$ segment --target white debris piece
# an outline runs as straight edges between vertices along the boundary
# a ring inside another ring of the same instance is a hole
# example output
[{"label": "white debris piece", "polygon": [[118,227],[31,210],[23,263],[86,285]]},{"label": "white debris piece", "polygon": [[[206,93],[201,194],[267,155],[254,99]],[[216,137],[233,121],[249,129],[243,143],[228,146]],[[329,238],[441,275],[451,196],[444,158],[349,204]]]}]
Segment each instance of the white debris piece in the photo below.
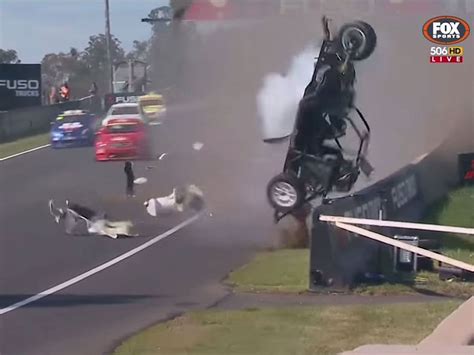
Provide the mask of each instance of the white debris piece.
[{"label": "white debris piece", "polygon": [[140,177],[138,178],[137,178],[134,180],[134,184],[139,184],[137,185],[144,184],[148,181],[146,177]]},{"label": "white debris piece", "polygon": [[195,185],[187,185],[183,187],[175,187],[170,195],[149,199],[143,203],[148,214],[155,217],[159,214],[174,212],[182,212],[190,209],[198,211],[204,207],[203,191]]},{"label": "white debris piece", "polygon": [[193,145],[193,149],[197,151],[201,150],[203,148],[204,144],[200,142],[195,142]]}]

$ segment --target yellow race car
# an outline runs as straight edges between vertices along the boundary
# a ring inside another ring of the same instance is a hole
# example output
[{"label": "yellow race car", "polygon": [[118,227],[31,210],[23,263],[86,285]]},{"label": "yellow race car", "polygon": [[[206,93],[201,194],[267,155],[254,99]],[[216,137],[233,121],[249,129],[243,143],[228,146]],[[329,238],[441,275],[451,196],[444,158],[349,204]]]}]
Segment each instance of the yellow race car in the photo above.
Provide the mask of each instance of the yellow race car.
[{"label": "yellow race car", "polygon": [[162,95],[154,93],[151,93],[140,97],[138,101],[139,106],[141,115],[144,117],[145,121],[151,124],[157,124],[161,123],[161,119],[163,119],[166,112],[166,108],[164,99]]}]

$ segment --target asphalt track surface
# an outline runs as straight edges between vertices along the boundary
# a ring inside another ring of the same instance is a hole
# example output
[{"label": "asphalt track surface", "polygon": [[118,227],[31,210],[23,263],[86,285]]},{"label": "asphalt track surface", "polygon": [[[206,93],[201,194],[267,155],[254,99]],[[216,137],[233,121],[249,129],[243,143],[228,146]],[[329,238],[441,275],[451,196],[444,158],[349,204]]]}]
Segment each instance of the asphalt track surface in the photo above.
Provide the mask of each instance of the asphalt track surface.
[{"label": "asphalt track surface", "polygon": [[[163,161],[141,162],[135,165],[136,176],[146,176],[149,183],[137,187],[137,197],[133,201],[125,198],[125,180],[122,163],[95,163],[91,148],[56,151],[48,148],[2,162],[0,166],[1,201],[0,210],[2,231],[0,242],[0,309],[75,277],[124,253],[162,233],[186,219],[187,215],[169,216],[155,219],[145,215],[142,204],[146,198],[169,194],[173,186],[183,183],[194,183],[202,187],[207,197],[209,213],[190,225],[132,257],[55,294],[0,316],[0,354],[5,355],[29,354],[42,355],[102,354],[107,352],[123,338],[149,325],[188,310],[209,307],[227,294],[219,283],[231,270],[243,264],[260,248],[269,244],[274,228],[264,194],[265,184],[281,167],[285,145],[267,146],[260,142],[254,108],[250,103],[256,97],[251,93],[245,98],[235,97],[228,102],[209,107],[174,107],[165,124],[154,128],[156,140],[156,156],[167,153]],[[447,129],[442,126],[444,113],[455,115],[468,111],[459,97],[455,102],[448,96],[449,88],[429,86],[447,77],[460,78],[463,74],[457,66],[453,74],[444,67],[437,71],[427,63],[427,44],[417,50],[420,39],[412,40],[413,56],[407,57],[395,56],[399,50],[394,44],[398,39],[408,48],[410,43],[379,21],[381,52],[372,69],[361,67],[359,101],[373,125],[372,160],[377,170],[373,180],[383,177],[439,143]],[[50,197],[60,201],[66,198],[105,210],[115,219],[131,218],[139,227],[142,238],[113,240],[106,237],[69,237],[52,221],[46,207]],[[191,145],[198,140],[205,144],[201,151],[194,151]],[[418,31],[421,19],[402,31]],[[421,76],[408,87],[405,83],[415,74]]]},{"label": "asphalt track surface", "polygon": [[[157,236],[188,218],[187,214],[154,218],[146,215],[142,204],[147,198],[169,194],[173,186],[183,183],[196,183],[203,188],[209,200],[208,212],[192,224],[136,255],[120,263],[58,293],[1,316],[0,354],[102,354],[123,337],[156,321],[189,309],[206,307],[223,296],[226,291],[217,284],[231,270],[245,262],[255,248],[264,245],[266,229],[271,226],[270,215],[263,196],[256,185],[241,195],[240,190],[255,180],[253,163],[259,165],[258,156],[252,161],[238,139],[216,135],[214,129],[219,130],[219,122],[210,123],[208,115],[199,115],[199,109],[174,111],[171,107],[169,118],[163,126],[154,127],[156,155],[168,153],[161,161],[136,162],[135,176],[147,176],[149,183],[137,187],[137,197],[133,200],[126,200],[123,163],[95,163],[91,148],[56,150],[47,148],[3,162],[1,167],[2,193],[2,230],[0,269],[0,308],[4,308],[85,272]],[[51,197],[60,202],[66,198],[97,208],[103,208],[115,219],[131,218],[137,225],[137,231],[143,236],[132,239],[113,240],[106,237],[68,237],[50,218],[46,203]],[[227,157],[224,152],[214,149],[216,145],[224,145],[242,154]],[[196,140],[205,144],[200,151],[193,150],[192,145]],[[243,168],[250,173],[238,175],[236,170]]]}]

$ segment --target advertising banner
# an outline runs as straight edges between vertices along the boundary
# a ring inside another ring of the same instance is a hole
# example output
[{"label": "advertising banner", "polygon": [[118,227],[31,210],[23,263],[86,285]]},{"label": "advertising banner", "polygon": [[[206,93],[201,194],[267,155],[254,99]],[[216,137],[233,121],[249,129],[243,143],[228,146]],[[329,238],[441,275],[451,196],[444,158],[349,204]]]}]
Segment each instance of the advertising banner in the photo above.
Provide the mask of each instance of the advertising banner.
[{"label": "advertising banner", "polygon": [[12,109],[36,106],[41,106],[42,91],[41,86],[41,64],[0,64],[0,111],[7,111]]},{"label": "advertising banner", "polygon": [[123,93],[110,93],[105,95],[104,100],[105,106],[105,110],[108,110],[112,105],[122,103],[138,103],[138,101],[139,97],[144,95],[144,93],[129,93],[125,92]]}]

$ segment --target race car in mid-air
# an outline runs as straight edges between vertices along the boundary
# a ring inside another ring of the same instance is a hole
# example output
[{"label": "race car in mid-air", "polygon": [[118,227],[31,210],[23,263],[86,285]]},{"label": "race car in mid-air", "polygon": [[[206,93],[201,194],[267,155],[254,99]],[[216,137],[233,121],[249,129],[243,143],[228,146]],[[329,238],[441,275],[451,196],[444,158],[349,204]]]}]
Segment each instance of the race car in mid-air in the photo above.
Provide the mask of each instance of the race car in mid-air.
[{"label": "race car in mid-air", "polygon": [[162,95],[154,93],[150,93],[150,94],[142,96],[139,99],[138,105],[139,105],[140,112],[146,122],[152,125],[160,124],[166,113],[166,108],[164,99]]},{"label": "race car in mid-air", "polygon": [[111,106],[107,112],[105,117],[102,121],[102,126],[106,126],[110,120],[126,118],[133,118],[143,120],[138,104],[139,103],[119,103]]},{"label": "race car in mid-air", "polygon": [[59,148],[77,146],[92,146],[95,138],[95,130],[94,132],[96,118],[95,115],[83,110],[70,110],[62,112],[51,124],[50,141],[52,148]]},{"label": "race car in mid-air", "polygon": [[[277,222],[287,215],[295,213],[307,203],[318,197],[324,198],[333,191],[347,193],[352,190],[362,171],[368,177],[374,169],[366,159],[370,135],[370,127],[361,112],[354,104],[355,94],[354,85],[356,77],[354,62],[366,59],[372,54],[376,46],[376,33],[368,23],[360,21],[343,24],[335,37],[331,38],[328,19],[323,16],[323,27],[325,35],[314,69],[312,77],[299,103],[293,130],[290,136],[290,142],[282,172],[272,178],[267,185],[267,197],[275,212],[274,218]],[[340,139],[346,135],[348,125],[353,129],[360,141],[355,157],[348,157],[348,152],[342,145]],[[355,111],[363,124],[360,128],[350,115]]]},{"label": "race car in mid-air", "polygon": [[97,133],[95,145],[95,153],[96,161],[148,159],[152,153],[152,147],[150,135],[147,125],[140,119],[133,117],[125,117],[121,118],[115,118],[108,121],[106,125],[100,128]]}]

